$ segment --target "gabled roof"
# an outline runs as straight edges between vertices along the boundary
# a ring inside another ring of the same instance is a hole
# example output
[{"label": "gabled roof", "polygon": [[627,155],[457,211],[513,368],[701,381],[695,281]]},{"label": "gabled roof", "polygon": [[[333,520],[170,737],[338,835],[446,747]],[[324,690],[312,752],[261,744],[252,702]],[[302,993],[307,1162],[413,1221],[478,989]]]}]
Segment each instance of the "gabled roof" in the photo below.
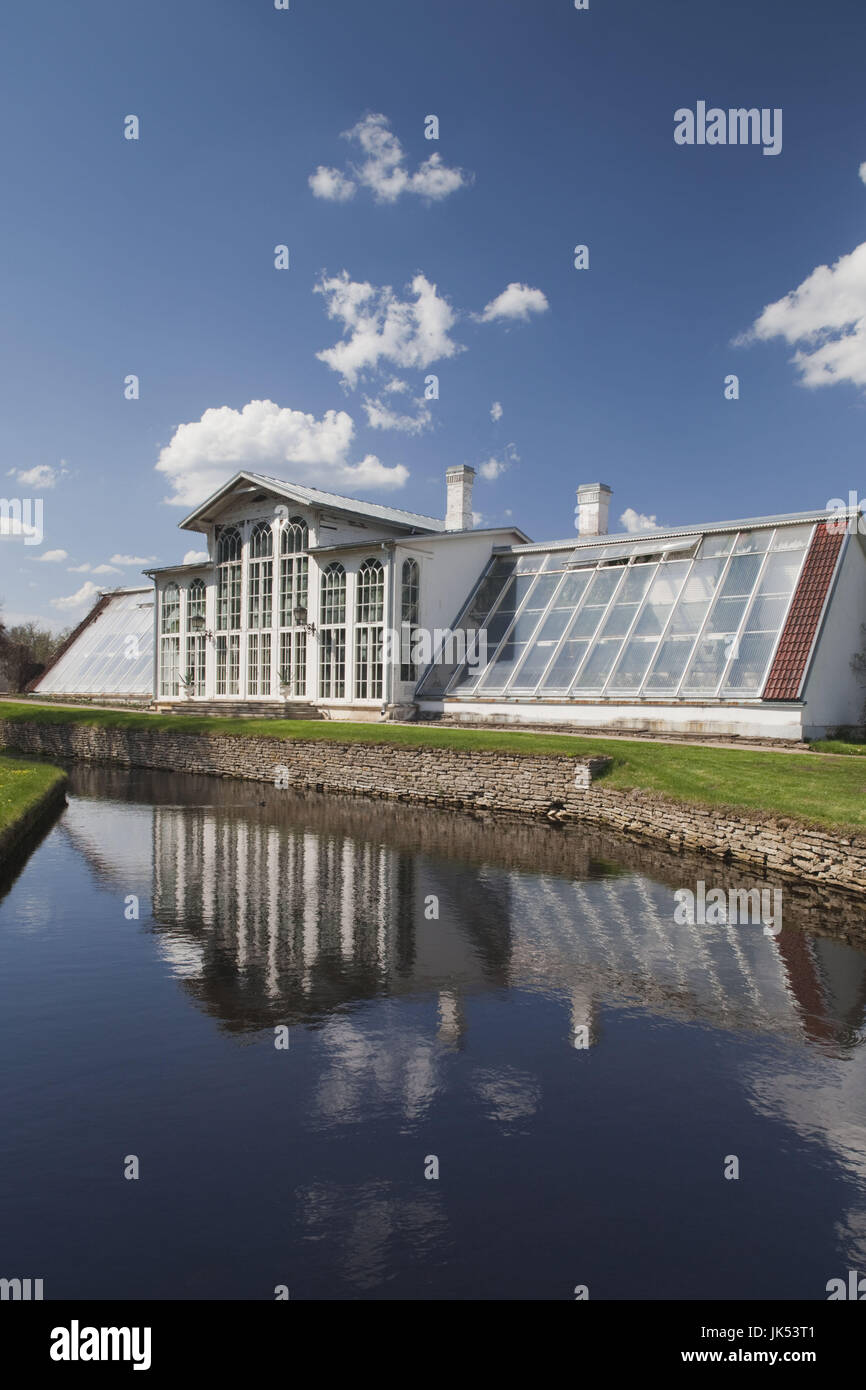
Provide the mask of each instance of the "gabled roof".
[{"label": "gabled roof", "polygon": [[336,494],[319,489],[247,471],[240,471],[179,523],[181,529],[200,530],[203,523],[215,518],[208,514],[242,483],[246,484],[249,490],[265,490],[296,503],[322,507],[330,511],[353,516],[362,516],[381,521],[410,532],[437,533],[445,530],[445,522],[440,519]]}]

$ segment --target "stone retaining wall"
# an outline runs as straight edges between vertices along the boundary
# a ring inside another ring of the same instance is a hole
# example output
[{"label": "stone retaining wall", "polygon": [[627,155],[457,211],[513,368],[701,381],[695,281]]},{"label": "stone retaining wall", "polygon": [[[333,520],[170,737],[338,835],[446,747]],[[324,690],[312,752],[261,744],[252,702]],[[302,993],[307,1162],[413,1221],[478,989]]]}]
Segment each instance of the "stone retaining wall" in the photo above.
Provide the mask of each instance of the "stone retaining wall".
[{"label": "stone retaining wall", "polygon": [[604,779],[592,780],[606,760],[553,756],[527,756],[514,753],[310,740],[176,734],[167,729],[129,730],[79,724],[60,725],[0,720],[0,746],[27,753],[249,780],[319,791],[367,796],[433,806],[604,826],[682,852],[693,852],[744,865],[763,876],[779,876],[827,885],[855,894],[866,894],[866,840],[806,828],[789,820],[673,802],[653,793],[607,789]]}]

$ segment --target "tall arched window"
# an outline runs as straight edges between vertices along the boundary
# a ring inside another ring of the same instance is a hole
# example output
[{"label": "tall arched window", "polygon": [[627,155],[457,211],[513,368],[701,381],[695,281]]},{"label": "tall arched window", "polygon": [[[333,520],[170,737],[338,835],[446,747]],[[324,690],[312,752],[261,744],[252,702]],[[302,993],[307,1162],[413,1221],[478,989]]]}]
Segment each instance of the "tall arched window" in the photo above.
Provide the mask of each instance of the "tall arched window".
[{"label": "tall arched window", "polygon": [[247,693],[251,696],[268,696],[271,692],[271,630],[273,619],[273,533],[269,522],[262,522],[253,527],[249,543],[248,582],[248,620]]},{"label": "tall arched window", "polygon": [[381,699],[383,692],[383,637],[385,580],[383,565],[377,559],[369,559],[361,566],[357,579],[355,645],[355,697],[361,699]]},{"label": "tall arched window", "polygon": [[241,571],[242,541],[240,533],[236,527],[225,527],[219,531],[216,550],[217,586],[216,695],[235,695],[239,694],[241,605]]},{"label": "tall arched window", "polygon": [[202,579],[196,578],[190,583],[186,596],[186,661],[183,679],[189,694],[193,696],[203,696],[206,692],[206,587]]},{"label": "tall arched window", "polygon": [[419,675],[419,668],[413,658],[414,633],[419,621],[420,585],[420,569],[416,559],[408,558],[403,562],[401,574],[401,631],[400,635],[401,649],[400,678],[402,682],[416,683]]},{"label": "tall arched window", "polygon": [[345,698],[346,586],[346,573],[341,564],[333,563],[326,568],[321,579],[320,628],[320,698]]},{"label": "tall arched window", "polygon": [[160,612],[160,696],[175,697],[179,695],[180,675],[180,593],[177,583],[170,583],[162,590]]},{"label": "tall arched window", "polygon": [[308,598],[308,526],[301,517],[293,517],[282,529],[280,540],[280,651],[279,662],[280,680],[285,693],[295,696],[305,696],[306,690],[307,634],[306,630]]}]

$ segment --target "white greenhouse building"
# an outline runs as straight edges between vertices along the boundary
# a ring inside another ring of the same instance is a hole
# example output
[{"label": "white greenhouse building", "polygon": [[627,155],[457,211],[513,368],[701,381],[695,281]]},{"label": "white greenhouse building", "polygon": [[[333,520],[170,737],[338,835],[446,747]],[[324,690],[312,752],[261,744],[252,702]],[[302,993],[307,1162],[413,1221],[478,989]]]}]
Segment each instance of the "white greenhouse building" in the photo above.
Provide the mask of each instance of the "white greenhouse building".
[{"label": "white greenhouse building", "polygon": [[[153,700],[157,708],[346,719],[421,718],[731,738],[799,740],[862,725],[865,691],[859,662],[866,616],[866,552],[859,513],[804,512],[611,536],[606,532],[611,489],[596,483],[578,488],[578,534],[566,540],[534,544],[518,528],[473,529],[471,467],[448,468],[446,517],[441,520],[241,471],[179,524],[206,537],[207,560],[148,571],[155,590],[106,594],[33,689],[38,694]],[[151,648],[134,662],[121,654],[120,642],[146,627]]]}]

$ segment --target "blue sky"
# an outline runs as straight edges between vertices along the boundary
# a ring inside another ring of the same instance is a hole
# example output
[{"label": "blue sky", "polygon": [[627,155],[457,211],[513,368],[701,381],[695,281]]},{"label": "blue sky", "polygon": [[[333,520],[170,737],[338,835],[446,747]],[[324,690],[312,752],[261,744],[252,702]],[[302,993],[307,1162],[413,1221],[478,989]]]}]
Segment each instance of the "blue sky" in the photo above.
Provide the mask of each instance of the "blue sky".
[{"label": "blue sky", "polygon": [[[6,621],[78,622],[98,587],[139,581],[142,560],[173,563],[197,542],[175,526],[197,498],[241,465],[441,516],[446,465],[466,462],[479,469],[474,501],[484,526],[513,521],[537,539],[572,534],[575,487],[601,479],[614,487],[611,530],[625,511],[666,524],[821,507],[831,496],[865,495],[866,281],[866,19],[861,0],[593,1],[585,12],[566,0],[295,0],[283,12],[269,0],[106,0],[13,4],[5,12],[0,104],[3,211],[0,451],[5,496],[44,499],[43,545],[0,539],[0,588]],[[674,112],[697,105],[783,110],[782,152],[765,157],[760,146],[675,144]],[[589,246],[589,270],[573,268],[575,244]],[[424,402],[424,379],[438,375],[440,399]],[[290,269],[275,269],[274,246],[289,246]],[[124,139],[124,117],[139,117],[140,139]],[[739,375],[739,400],[724,399],[727,374]],[[139,376],[140,399],[124,399],[124,379]],[[439,117],[439,141],[425,139],[426,116]]]}]

